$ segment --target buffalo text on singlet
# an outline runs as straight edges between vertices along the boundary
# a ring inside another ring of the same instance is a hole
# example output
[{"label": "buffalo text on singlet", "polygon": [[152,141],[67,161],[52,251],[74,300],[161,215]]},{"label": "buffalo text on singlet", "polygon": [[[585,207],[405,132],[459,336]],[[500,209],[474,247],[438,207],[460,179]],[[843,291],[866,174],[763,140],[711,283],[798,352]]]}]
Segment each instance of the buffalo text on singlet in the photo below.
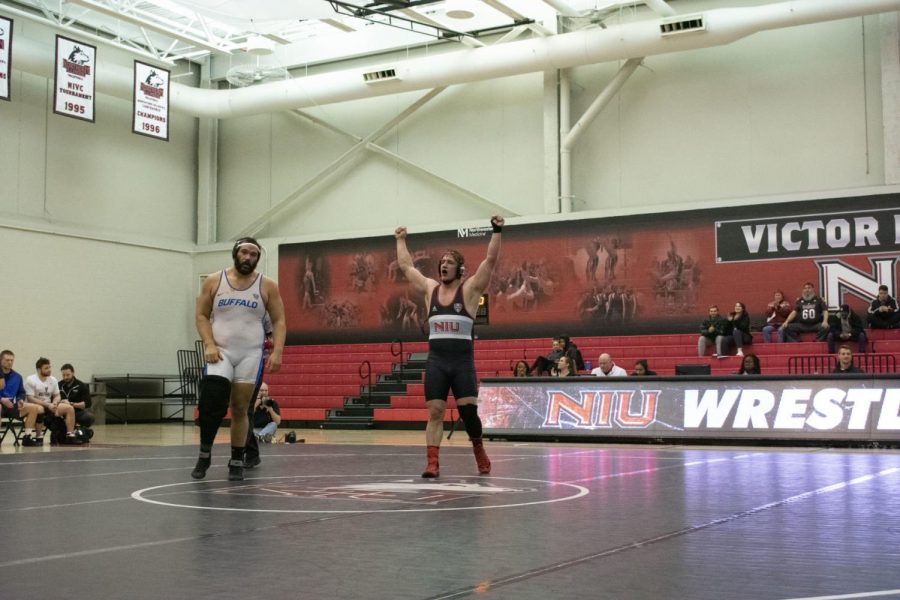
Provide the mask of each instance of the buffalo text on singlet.
[{"label": "buffalo text on singlet", "polygon": [[266,313],[266,309],[261,292],[262,275],[258,274],[255,280],[246,289],[236,289],[230,284],[225,270],[223,269],[213,302],[212,319],[213,335],[218,345],[225,348],[250,349],[261,347],[264,341],[264,333],[262,323]]}]

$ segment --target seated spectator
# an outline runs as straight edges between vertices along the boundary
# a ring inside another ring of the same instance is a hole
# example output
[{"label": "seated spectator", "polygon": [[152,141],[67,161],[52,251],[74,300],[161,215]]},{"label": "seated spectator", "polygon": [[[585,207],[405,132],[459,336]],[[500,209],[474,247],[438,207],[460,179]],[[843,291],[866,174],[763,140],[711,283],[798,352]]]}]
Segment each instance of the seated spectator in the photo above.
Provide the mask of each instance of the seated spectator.
[{"label": "seated spectator", "polygon": [[821,341],[826,338],[829,326],[827,305],[816,293],[812,283],[808,282],[804,284],[802,294],[797,300],[793,309],[782,326],[780,332],[782,342],[799,342],[799,333],[808,332],[816,332],[816,341]]},{"label": "seated spectator", "polygon": [[850,347],[846,345],[842,345],[839,349],[836,365],[833,373],[837,374],[854,373],[864,373],[865,371],[853,365],[853,356]]},{"label": "seated spectator", "polygon": [[575,343],[571,341],[568,335],[563,334],[559,336],[562,347],[563,353],[572,358],[577,369],[578,370],[585,370],[585,365],[582,354]]},{"label": "seated spectator", "polygon": [[710,341],[714,342],[715,346],[713,357],[724,356],[724,346],[728,324],[727,320],[719,314],[718,308],[715,304],[708,308],[709,316],[701,323],[700,332],[701,334],[698,340],[698,356],[702,357],[705,355],[707,346]]},{"label": "seated spectator", "polygon": [[657,374],[649,369],[648,362],[646,359],[639,359],[635,361],[633,369],[631,376],[656,376]]},{"label": "seated spectator", "polygon": [[75,409],[75,423],[89,429],[94,423],[94,415],[90,409],[92,405],[92,400],[88,385],[75,377],[74,368],[71,364],[67,363],[61,367],[61,374],[62,380],[59,384],[60,394],[61,398],[69,403]]},{"label": "seated spectator", "polygon": [[895,299],[888,294],[888,287],[885,285],[879,285],[877,297],[873,300],[868,309],[868,320],[869,326],[873,329],[892,329],[900,327],[900,310]]},{"label": "seated spectator", "polygon": [[558,336],[552,339],[552,348],[548,355],[539,357],[535,361],[529,370],[537,376],[546,375],[551,373],[558,361],[559,357],[563,355],[563,342]]},{"label": "seated spectator", "polygon": [[828,352],[831,354],[835,353],[836,342],[857,341],[859,346],[859,353],[866,353],[867,339],[862,318],[852,311],[848,304],[843,304],[839,313],[830,317],[830,326],[827,334]]},{"label": "seated spectator", "polygon": [[599,366],[591,371],[592,375],[600,377],[623,377],[627,376],[627,372],[623,368],[616,365],[611,357],[608,353],[602,353],[598,358],[598,364]]},{"label": "seated spectator", "polygon": [[743,345],[752,343],[752,336],[750,332],[750,319],[743,302],[736,302],[734,312],[729,313],[728,319],[731,329],[731,339],[736,348],[736,356],[743,357]]},{"label": "seated spectator", "polygon": [[277,402],[268,396],[268,387],[266,383],[262,383],[254,407],[252,418],[252,424],[253,432],[257,439],[267,443],[271,443],[275,436],[277,428],[281,421],[280,408]]},{"label": "seated spectator", "polygon": [[558,360],[556,368],[554,370],[553,375],[557,377],[562,377],[577,376],[577,369],[574,360],[570,357],[566,355],[562,355]]},{"label": "seated spectator", "polygon": [[754,354],[745,354],[743,357],[739,371],[736,373],[739,375],[761,375],[761,367],[759,358]]},{"label": "seated spectator", "polygon": [[524,360],[520,360],[513,366],[513,377],[526,377],[530,376],[530,372],[527,364]]},{"label": "seated spectator", "polygon": [[[62,442],[66,444],[81,444],[81,440],[75,435],[75,410],[68,401],[62,400],[60,393],[58,382],[52,375],[52,370],[50,362],[47,358],[41,357],[36,362],[36,373],[25,379],[26,402],[39,406],[46,419],[51,419],[47,422],[52,424],[52,418],[58,418],[64,421],[65,434]],[[43,444],[42,424],[39,420],[35,427],[37,445]]]},{"label": "seated spectator", "polygon": [[24,424],[22,444],[29,446],[37,445],[33,435],[40,412],[38,405],[26,403],[26,393],[21,375],[13,370],[15,354],[9,350],[3,350],[0,354],[0,381],[4,382],[0,390],[0,417],[5,418],[22,419]]},{"label": "seated spectator", "polygon": [[764,344],[774,341],[773,335],[782,325],[791,312],[792,308],[791,304],[785,300],[783,292],[779,290],[775,290],[773,300],[767,304],[766,313],[766,323],[762,329],[762,336]]}]

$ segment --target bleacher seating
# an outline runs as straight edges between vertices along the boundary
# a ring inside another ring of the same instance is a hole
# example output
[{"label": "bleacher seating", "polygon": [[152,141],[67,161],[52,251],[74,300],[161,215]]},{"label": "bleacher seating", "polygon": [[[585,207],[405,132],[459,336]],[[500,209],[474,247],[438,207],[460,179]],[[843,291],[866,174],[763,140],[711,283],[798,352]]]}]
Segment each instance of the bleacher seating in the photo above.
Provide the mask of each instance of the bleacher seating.
[{"label": "bleacher seating", "polygon": [[[344,398],[357,395],[367,380],[360,378],[360,363],[370,361],[373,375],[390,373],[398,358],[392,355],[390,343],[365,343],[298,346],[286,347],[280,372],[266,377],[271,394],[280,403],[283,418],[289,421],[319,422],[325,419],[327,411],[344,407]],[[663,376],[673,376],[676,364],[709,364],[713,375],[733,374],[740,368],[740,359],[734,355],[724,358],[700,357],[696,355],[697,333],[683,334],[618,336],[573,336],[585,360],[595,364],[601,351],[610,353],[618,365],[630,371],[636,358],[647,359],[652,370]],[[523,359],[530,363],[549,351],[550,341],[546,338],[481,340],[476,342],[476,367],[479,377],[510,376],[513,363]],[[755,333],[753,343],[744,349],[759,356],[764,374],[789,375],[789,361],[792,356],[826,355],[828,346],[805,335],[802,342],[787,344],[775,343],[763,344],[759,333]],[[406,394],[390,395],[390,407],[376,407],[373,412],[376,423],[423,422],[427,419],[423,383],[417,382],[407,384]],[[868,330],[870,352],[894,355],[900,364],[900,331]],[[404,354],[427,352],[427,342],[404,343]],[[452,417],[449,410],[445,418],[450,423]],[[450,407],[456,409],[451,398]]]}]

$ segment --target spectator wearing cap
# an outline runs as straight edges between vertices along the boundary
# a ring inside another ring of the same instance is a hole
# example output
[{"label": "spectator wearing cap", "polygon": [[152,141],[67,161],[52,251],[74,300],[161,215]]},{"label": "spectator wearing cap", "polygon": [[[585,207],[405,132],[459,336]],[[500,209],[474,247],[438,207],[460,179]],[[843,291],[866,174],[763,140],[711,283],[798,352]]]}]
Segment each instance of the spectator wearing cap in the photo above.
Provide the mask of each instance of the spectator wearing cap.
[{"label": "spectator wearing cap", "polygon": [[858,342],[860,353],[866,353],[867,339],[862,318],[852,311],[848,304],[843,304],[840,308],[840,313],[830,316],[830,324],[826,338],[828,345],[828,353],[835,354],[837,342],[843,343],[854,341]]}]

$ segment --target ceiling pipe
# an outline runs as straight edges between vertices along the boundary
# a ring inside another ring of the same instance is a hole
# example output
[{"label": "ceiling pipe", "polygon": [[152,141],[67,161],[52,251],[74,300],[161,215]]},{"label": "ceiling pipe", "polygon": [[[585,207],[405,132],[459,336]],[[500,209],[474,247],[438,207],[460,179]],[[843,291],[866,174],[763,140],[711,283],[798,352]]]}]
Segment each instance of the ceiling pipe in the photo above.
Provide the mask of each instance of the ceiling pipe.
[{"label": "ceiling pipe", "polygon": [[562,80],[560,103],[560,211],[564,213],[572,212],[574,196],[572,190],[572,175],[571,158],[572,150],[578,140],[594,119],[611,101],[642,62],[643,58],[631,58],[625,62],[614,77],[595,99],[573,127],[572,127],[569,105],[570,101],[570,85],[568,73],[564,71],[565,76]]},{"label": "ceiling pipe", "polygon": [[644,3],[653,11],[662,16],[673,16],[677,13],[672,7],[667,4],[665,0],[644,0]]},{"label": "ceiling pipe", "polygon": [[[172,83],[171,109],[202,117],[227,118],[300,108],[509,76],[723,45],[761,31],[900,10],[900,0],[796,0],[760,6],[718,9],[702,12],[704,30],[661,36],[661,25],[673,19],[653,19],[600,29],[591,29],[554,36],[389,63],[378,67],[349,69],[233,90],[208,90]],[[98,91],[122,97],[131,98],[132,69],[108,65],[97,71]],[[50,76],[53,51],[45,47],[37,53],[17,38],[13,67]],[[363,77],[366,72],[394,69],[396,76],[387,80],[367,83]]]}]

